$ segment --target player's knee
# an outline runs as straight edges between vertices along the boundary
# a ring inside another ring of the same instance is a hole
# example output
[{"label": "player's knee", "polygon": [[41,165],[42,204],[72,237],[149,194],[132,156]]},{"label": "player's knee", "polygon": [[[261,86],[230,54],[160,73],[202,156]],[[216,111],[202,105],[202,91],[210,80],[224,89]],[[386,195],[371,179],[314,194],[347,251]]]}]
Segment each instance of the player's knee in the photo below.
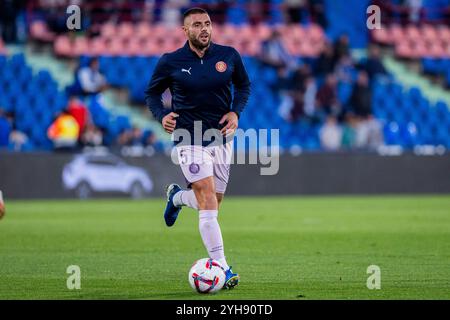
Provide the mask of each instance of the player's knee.
[{"label": "player's knee", "polygon": [[193,188],[197,199],[198,205],[200,209],[216,209],[217,207],[217,200],[214,185],[210,183],[210,182],[206,180],[207,181],[200,181],[193,184]]},{"label": "player's knee", "polygon": [[199,208],[208,209],[217,209],[218,203],[217,205],[217,200],[215,196],[215,193],[210,191],[211,190],[202,190],[200,193],[200,202],[198,198],[199,206]]},{"label": "player's knee", "polygon": [[199,192],[206,194],[213,194],[215,197],[215,189],[213,180],[209,179],[203,179],[192,184],[194,191],[196,190]]},{"label": "player's knee", "polygon": [[223,199],[223,194],[221,193],[216,193],[216,197],[218,205],[220,206],[221,203]]}]

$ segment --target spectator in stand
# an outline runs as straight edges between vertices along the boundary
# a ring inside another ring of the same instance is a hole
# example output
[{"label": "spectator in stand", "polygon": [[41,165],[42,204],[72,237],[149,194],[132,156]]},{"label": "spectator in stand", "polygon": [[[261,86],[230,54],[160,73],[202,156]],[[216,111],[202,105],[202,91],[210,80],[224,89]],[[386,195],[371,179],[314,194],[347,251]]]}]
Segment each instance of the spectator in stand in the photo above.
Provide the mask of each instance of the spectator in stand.
[{"label": "spectator in stand", "polygon": [[77,122],[79,126],[79,134],[81,138],[81,134],[82,135],[87,123],[90,121],[89,118],[89,113],[87,108],[83,102],[77,97],[76,96],[72,96],[69,98],[69,102],[67,108],[68,112],[74,117]]},{"label": "spectator in stand", "polygon": [[415,23],[420,23],[422,10],[423,0],[405,0],[405,4],[409,13],[409,21]]},{"label": "spectator in stand", "polygon": [[143,132],[140,128],[134,127],[131,130],[130,140],[128,144],[130,146],[143,146],[144,143],[143,138]]},{"label": "spectator in stand", "polygon": [[83,95],[92,95],[97,94],[101,92],[107,88],[107,84],[106,80],[104,76],[100,71],[98,58],[95,57],[90,60],[89,65],[80,69],[76,75],[80,85],[81,89]]},{"label": "spectator in stand", "polygon": [[311,15],[314,22],[320,25],[323,29],[327,29],[328,25],[328,24],[325,11],[325,0],[309,0],[310,8]]},{"label": "spectator in stand", "polygon": [[[309,66],[305,64],[298,68],[291,77],[287,78],[284,85],[287,90],[283,93],[279,93],[282,99],[282,103],[279,108],[279,114],[287,121],[297,121],[301,117],[305,116],[306,112],[305,109],[306,99],[311,97],[311,93],[315,97],[316,93],[310,91],[315,89],[315,87],[311,87],[311,82],[308,81],[311,77],[311,71]],[[284,82],[279,81],[279,85]],[[307,90],[309,90],[307,95],[306,96]],[[315,85],[314,78],[313,81]]]},{"label": "spectator in stand", "polygon": [[81,137],[80,141],[83,146],[93,147],[97,147],[102,145],[103,143],[103,135],[102,131],[93,124],[92,123],[88,123],[85,128],[85,129],[82,134]]},{"label": "spectator in stand", "polygon": [[13,151],[18,151],[29,150],[31,146],[28,138],[26,134],[18,130],[15,123],[14,118],[15,117],[13,112],[6,113],[0,108],[0,148],[3,147]]},{"label": "spectator in stand", "polygon": [[305,115],[304,108],[304,99],[305,97],[303,92],[298,90],[295,90],[291,92],[292,104],[292,106],[288,120],[291,122],[295,122]]},{"label": "spectator in stand", "polygon": [[291,81],[292,81],[292,86],[294,90],[298,90],[302,92],[304,92],[306,88],[306,79],[310,77],[312,73],[311,74],[311,69],[309,65],[308,64],[304,64],[294,71]]},{"label": "spectator in stand", "polygon": [[116,23],[119,22],[119,16],[117,10],[117,5],[113,2],[108,2],[106,5],[105,0],[90,0],[85,2],[88,9],[87,12],[92,23],[97,23],[102,24],[108,22],[108,20],[112,21]]},{"label": "spectator in stand", "polygon": [[152,146],[156,144],[157,142],[157,138],[153,131],[149,130],[145,130],[143,133],[143,145],[146,146]]},{"label": "spectator in stand", "polygon": [[15,151],[22,151],[29,150],[31,146],[30,141],[27,135],[23,132],[18,130],[14,122],[13,125],[12,130],[9,137],[9,149]]},{"label": "spectator in stand", "polygon": [[334,44],[334,65],[335,65],[340,61],[342,57],[351,55],[350,54],[349,41],[350,41],[348,36],[347,34],[343,34],[338,37]]},{"label": "spectator in stand", "polygon": [[164,149],[164,144],[160,141],[158,141],[157,137],[152,130],[145,130],[143,133],[143,143],[144,147],[151,147],[156,151],[163,151]]},{"label": "spectator in stand", "polygon": [[316,63],[315,64],[315,68],[314,72],[317,76],[321,78],[334,71],[335,67],[334,53],[334,49],[332,45],[330,43],[326,43]]},{"label": "spectator in stand", "polygon": [[357,73],[354,62],[352,58],[349,54],[345,54],[347,55],[342,56],[338,62],[335,69],[336,76],[339,83],[343,82],[352,84]]},{"label": "spectator in stand", "polygon": [[66,151],[73,150],[77,147],[79,134],[79,126],[75,118],[70,114],[68,110],[63,110],[57,117],[53,123],[50,126],[47,131],[48,138],[53,142],[55,150]]},{"label": "spectator in stand", "polygon": [[287,18],[287,23],[297,24],[303,21],[307,11],[306,4],[307,6],[307,0],[285,0],[284,3]]},{"label": "spectator in stand", "polygon": [[347,149],[353,149],[356,145],[356,133],[358,125],[358,121],[356,117],[350,112],[345,115],[345,117],[342,128],[342,148]]},{"label": "spectator in stand", "polygon": [[380,48],[376,45],[371,45],[369,48],[369,52],[368,57],[361,67],[366,71],[369,77],[370,81],[372,81],[375,77],[380,75],[385,76],[389,75],[388,74],[381,60]]},{"label": "spectator in stand", "polygon": [[315,80],[314,77],[310,76],[305,80],[305,85],[304,102],[303,110],[304,114],[308,119],[314,123],[318,121],[317,114],[316,103],[317,89],[317,85]]},{"label": "spectator in stand", "polygon": [[372,96],[367,73],[365,71],[361,71],[358,75],[358,79],[353,91],[352,95],[349,101],[351,112],[355,114],[357,118],[356,133],[356,141],[355,143],[356,147],[363,148],[375,149],[383,143],[383,139],[381,125],[378,120],[376,120],[372,114]]},{"label": "spectator in stand", "polygon": [[45,19],[47,25],[49,30],[57,34],[62,34],[67,32],[67,16],[60,12],[65,12],[66,8],[71,4],[80,5],[75,1],[74,3],[70,3],[63,1],[53,1],[49,0],[43,1],[41,0],[41,5],[43,6]]},{"label": "spectator in stand", "polygon": [[226,23],[227,13],[229,7],[231,3],[231,1],[216,0],[210,1],[212,0],[208,1],[200,1],[202,4],[202,8],[209,12],[212,17],[214,17],[214,22],[221,25],[225,23]]},{"label": "spectator in stand", "polygon": [[283,43],[281,34],[278,30],[274,30],[271,35],[269,39],[265,40],[261,45],[261,52],[259,56],[260,61],[264,64],[272,67],[278,70],[281,69],[287,69],[288,71],[295,70],[298,66],[295,60],[288,52],[285,47]]},{"label": "spectator in stand", "polygon": [[143,146],[144,143],[143,138],[143,133],[141,129],[136,127],[132,127],[132,128],[124,130],[119,136],[117,142],[119,146]]},{"label": "spectator in stand", "polygon": [[2,0],[0,3],[0,26],[1,36],[5,43],[15,43],[17,40],[17,18],[21,9],[24,7],[25,1],[21,0]]},{"label": "spectator in stand", "polygon": [[162,5],[162,11],[161,15],[162,23],[170,27],[175,27],[179,26],[183,11],[188,8],[190,1],[188,0],[169,0],[164,2]]},{"label": "spectator in stand", "polygon": [[292,109],[294,105],[293,96],[294,86],[294,82],[287,69],[281,68],[277,70],[278,79],[271,87],[274,94],[278,96],[280,103],[278,107],[278,113],[285,121],[290,121],[290,114]]},{"label": "spectator in stand", "polygon": [[338,116],[341,111],[341,106],[337,98],[337,82],[335,74],[329,74],[326,78],[325,82],[319,89],[317,93],[317,104],[320,114],[322,114],[321,118],[324,120],[324,115],[329,115]]},{"label": "spectator in stand", "polygon": [[319,136],[322,148],[328,151],[335,151],[341,149],[342,135],[342,128],[338,125],[336,117],[332,116],[328,116],[325,123],[324,123],[319,132]]},{"label": "spectator in stand", "polygon": [[353,89],[353,91],[349,101],[351,111],[357,116],[361,118],[366,118],[372,114],[372,95],[371,90],[369,86],[369,81],[367,73],[364,71],[360,71],[358,75],[357,81]]},{"label": "spectator in stand", "polygon": [[132,134],[131,130],[126,129],[119,133],[119,134],[117,137],[117,141],[116,141],[118,146],[128,146],[132,138]]}]

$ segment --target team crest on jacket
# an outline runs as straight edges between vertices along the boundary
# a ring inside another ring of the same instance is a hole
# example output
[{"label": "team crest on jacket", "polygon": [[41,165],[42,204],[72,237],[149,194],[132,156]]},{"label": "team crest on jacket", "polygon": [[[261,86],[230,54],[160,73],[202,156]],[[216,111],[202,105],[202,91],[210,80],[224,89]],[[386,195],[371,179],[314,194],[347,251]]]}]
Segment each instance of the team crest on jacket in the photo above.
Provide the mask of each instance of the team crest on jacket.
[{"label": "team crest on jacket", "polygon": [[216,63],[215,67],[217,71],[222,73],[226,71],[227,69],[227,65],[224,61],[220,61]]}]

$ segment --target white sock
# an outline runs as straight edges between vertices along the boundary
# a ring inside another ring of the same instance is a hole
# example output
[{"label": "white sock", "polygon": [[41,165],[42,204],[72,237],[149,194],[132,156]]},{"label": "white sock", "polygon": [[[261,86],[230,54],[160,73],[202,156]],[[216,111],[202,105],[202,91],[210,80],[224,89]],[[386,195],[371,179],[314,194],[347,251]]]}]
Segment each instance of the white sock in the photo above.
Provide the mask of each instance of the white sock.
[{"label": "white sock", "polygon": [[174,205],[179,206],[187,206],[194,209],[198,209],[198,203],[194,192],[191,188],[191,190],[183,190],[178,192],[174,195],[173,200]]},{"label": "white sock", "polygon": [[226,262],[224,252],[223,241],[220,227],[217,218],[218,214],[218,210],[199,210],[199,228],[202,239],[210,257],[211,258],[219,261],[226,270],[230,268]]}]

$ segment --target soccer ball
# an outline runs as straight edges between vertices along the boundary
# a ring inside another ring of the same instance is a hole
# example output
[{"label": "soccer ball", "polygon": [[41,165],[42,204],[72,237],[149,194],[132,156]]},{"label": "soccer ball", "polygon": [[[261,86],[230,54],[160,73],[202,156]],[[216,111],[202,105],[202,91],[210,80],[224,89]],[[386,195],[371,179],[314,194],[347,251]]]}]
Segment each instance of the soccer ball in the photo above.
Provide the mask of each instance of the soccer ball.
[{"label": "soccer ball", "polygon": [[189,277],[188,279],[190,284],[193,289],[200,293],[214,293],[220,290],[224,285],[226,276],[224,269],[218,261],[213,259],[207,258],[202,258],[204,259],[197,260],[192,266],[189,272]]}]

